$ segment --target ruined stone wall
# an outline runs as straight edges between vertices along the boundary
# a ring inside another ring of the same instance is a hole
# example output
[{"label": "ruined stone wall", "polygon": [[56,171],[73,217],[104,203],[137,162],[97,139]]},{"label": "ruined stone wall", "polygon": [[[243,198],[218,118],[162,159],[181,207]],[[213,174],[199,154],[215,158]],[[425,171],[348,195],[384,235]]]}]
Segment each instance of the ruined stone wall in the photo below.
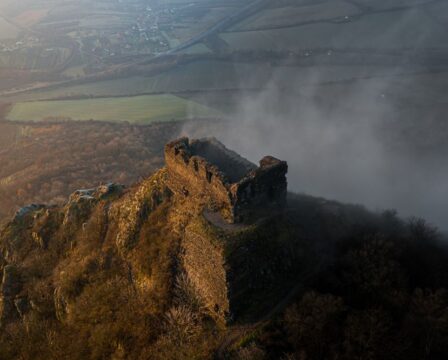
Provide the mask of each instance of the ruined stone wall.
[{"label": "ruined stone wall", "polygon": [[240,221],[252,216],[258,210],[264,210],[263,208],[281,207],[285,205],[287,194],[287,182],[286,175],[288,168],[286,162],[267,156],[260,161],[260,167],[250,173],[237,184],[233,184],[231,188],[232,196],[235,200],[234,205],[234,212],[236,220]]},{"label": "ruined stone wall", "polygon": [[176,193],[191,197],[192,201],[210,200],[209,205],[215,210],[221,211],[224,217],[230,221],[233,221],[233,215],[231,210],[233,209],[230,192],[226,185],[228,182],[223,173],[215,166],[209,163],[202,157],[192,155],[189,151],[188,142],[188,138],[181,141],[167,145],[165,151],[165,159],[169,175],[168,180],[168,186]]},{"label": "ruined stone wall", "polygon": [[246,176],[250,171],[255,170],[257,166],[233,151],[228,149],[221,143],[212,137],[211,139],[195,140],[191,141],[190,144],[191,151],[196,155],[206,159],[211,164],[216,166],[219,170],[225,174],[226,180],[230,183],[236,183]]},{"label": "ruined stone wall", "polygon": [[227,149],[220,143],[213,139],[189,141],[188,138],[182,138],[166,145],[165,150],[165,159],[169,175],[168,184],[172,191],[187,197],[191,197],[192,201],[203,201],[208,203],[212,210],[221,212],[222,216],[230,223],[243,221],[261,208],[269,208],[282,206],[286,200],[287,183],[286,179],[287,163],[269,156],[262,158],[259,168],[234,152]]},{"label": "ruined stone wall", "polygon": [[205,305],[216,318],[226,321],[230,311],[229,308],[228,287],[225,268],[225,261],[222,248],[215,243],[211,237],[197,231],[191,226],[186,229],[185,235],[182,241],[182,264],[188,276]]}]

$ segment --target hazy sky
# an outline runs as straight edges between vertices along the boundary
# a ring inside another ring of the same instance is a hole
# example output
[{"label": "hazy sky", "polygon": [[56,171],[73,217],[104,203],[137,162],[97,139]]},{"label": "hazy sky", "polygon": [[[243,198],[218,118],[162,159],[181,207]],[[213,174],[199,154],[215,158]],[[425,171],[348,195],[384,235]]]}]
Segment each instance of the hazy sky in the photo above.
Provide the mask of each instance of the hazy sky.
[{"label": "hazy sky", "polygon": [[[431,8],[431,13],[415,9],[392,14],[394,21],[372,29],[369,22],[359,22],[361,32],[366,34],[365,44],[359,41],[354,45],[365,49],[369,55],[364,58],[351,58],[349,52],[337,60],[340,67],[302,66],[296,77],[289,72],[275,74],[264,92],[258,95],[242,98],[233,121],[226,125],[207,128],[189,127],[184,131],[192,136],[213,135],[254,162],[269,153],[289,162],[289,189],[343,201],[363,204],[374,210],[394,208],[404,217],[414,215],[424,217],[444,229],[448,229],[448,163],[445,159],[448,153],[446,116],[448,105],[443,97],[448,79],[437,72],[430,72],[432,64],[440,64],[439,52],[433,50],[435,46],[443,48],[446,42],[441,40],[442,22],[436,20],[437,8]],[[381,60],[375,65],[377,55],[382,56],[381,48],[395,48],[406,46],[407,55],[397,56],[390,62]],[[335,45],[347,43],[347,32],[333,32],[328,42]],[[319,34],[312,26],[303,28],[302,38],[319,39]],[[359,77],[372,79],[350,81]],[[405,1],[396,1],[402,5],[410,4]],[[367,41],[371,34],[376,41]],[[409,73],[424,73],[413,77]],[[407,39],[406,45],[398,39]],[[359,39],[358,34],[350,34]]]}]

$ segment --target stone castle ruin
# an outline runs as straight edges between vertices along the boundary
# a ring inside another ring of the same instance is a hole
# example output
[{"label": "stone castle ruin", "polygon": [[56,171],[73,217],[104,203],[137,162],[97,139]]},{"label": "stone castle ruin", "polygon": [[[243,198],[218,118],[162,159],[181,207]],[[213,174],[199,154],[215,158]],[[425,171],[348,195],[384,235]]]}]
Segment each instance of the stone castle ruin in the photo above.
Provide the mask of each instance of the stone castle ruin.
[{"label": "stone castle ruin", "polygon": [[238,223],[248,220],[261,210],[280,208],[286,203],[287,187],[286,175],[288,168],[287,163],[270,156],[263,157],[259,167],[230,150],[214,138],[208,138],[197,140],[190,140],[184,137],[167,144],[165,148],[165,159],[168,172],[168,180],[171,190],[186,197],[194,199],[205,198],[211,210],[220,212],[223,218],[229,223]]},{"label": "stone castle ruin", "polygon": [[[166,199],[168,206],[157,214],[157,221],[163,221],[163,231],[171,231],[176,240],[172,242],[172,255],[176,254],[176,275],[183,275],[189,290],[193,289],[201,303],[214,318],[225,323],[235,319],[253,304],[260,307],[260,294],[268,287],[273,286],[287,274],[293,262],[285,260],[285,249],[281,239],[275,239],[277,226],[282,226],[275,215],[286,203],[287,187],[286,174],[288,169],[287,163],[269,156],[263,158],[257,166],[228,149],[214,138],[195,140],[182,138],[165,145],[166,166],[133,190],[126,192],[121,185],[109,184],[93,189],[77,190],[64,207],[52,207],[36,204],[25,207],[18,211],[13,221],[11,229],[22,229],[28,232],[26,249],[46,249],[56,234],[63,234],[62,239],[70,239],[70,248],[77,246],[76,242],[95,240],[117,245],[117,256],[126,256],[146,234],[142,229],[148,222],[149,215]],[[12,285],[21,281],[20,269],[3,265],[0,258],[0,268],[3,272],[3,282],[0,278],[0,324],[10,317],[23,314],[34,306],[26,297],[22,297],[21,290]],[[56,284],[53,302],[58,319],[64,319],[70,308],[64,290]],[[151,275],[132,266],[137,280],[149,288],[152,282]],[[260,218],[266,221],[255,221],[256,226],[243,226]],[[11,232],[11,241],[16,241],[16,232]]]}]

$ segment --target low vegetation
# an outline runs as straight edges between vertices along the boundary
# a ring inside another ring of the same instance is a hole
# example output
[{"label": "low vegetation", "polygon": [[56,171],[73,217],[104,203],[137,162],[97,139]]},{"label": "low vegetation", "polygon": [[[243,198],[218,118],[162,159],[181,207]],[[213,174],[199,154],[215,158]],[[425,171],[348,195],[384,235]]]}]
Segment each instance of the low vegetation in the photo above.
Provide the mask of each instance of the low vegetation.
[{"label": "low vegetation", "polygon": [[165,143],[180,131],[181,123],[168,123],[137,127],[127,124],[113,124],[89,122],[81,123],[46,123],[33,125],[0,123],[0,199],[0,219],[10,216],[20,207],[32,203],[63,204],[70,193],[76,189],[93,187],[103,182],[111,181],[129,185],[150,174],[163,164],[162,150]]}]

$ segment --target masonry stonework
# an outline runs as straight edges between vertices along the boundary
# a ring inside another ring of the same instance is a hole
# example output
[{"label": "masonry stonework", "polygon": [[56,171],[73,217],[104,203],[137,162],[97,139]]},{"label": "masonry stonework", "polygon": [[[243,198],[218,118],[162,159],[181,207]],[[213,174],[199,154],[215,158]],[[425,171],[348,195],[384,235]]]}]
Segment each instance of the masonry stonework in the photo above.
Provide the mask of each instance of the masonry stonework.
[{"label": "masonry stonework", "polygon": [[192,199],[205,199],[210,209],[214,211],[219,211],[224,219],[230,223],[237,223],[245,221],[254,216],[261,210],[280,208],[286,204],[287,186],[286,174],[288,169],[287,163],[268,155],[262,159],[259,167],[230,150],[214,138],[209,138],[197,140],[190,140],[184,137],[167,144],[165,148],[165,157],[168,174],[168,184],[172,191]]}]

